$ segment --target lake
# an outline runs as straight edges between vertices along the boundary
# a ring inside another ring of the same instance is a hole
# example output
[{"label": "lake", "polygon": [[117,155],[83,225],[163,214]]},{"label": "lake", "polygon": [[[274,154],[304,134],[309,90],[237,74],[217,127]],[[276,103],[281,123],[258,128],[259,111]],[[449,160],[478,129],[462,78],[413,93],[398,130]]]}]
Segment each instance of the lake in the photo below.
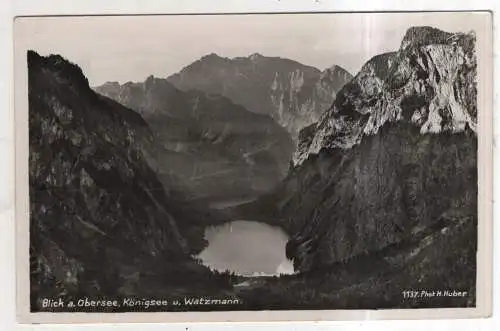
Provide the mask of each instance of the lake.
[{"label": "lake", "polygon": [[207,247],[197,257],[202,260],[203,264],[217,271],[224,271],[229,270],[239,275],[248,276],[266,276],[293,273],[293,264],[285,257],[285,248],[288,237],[285,232],[278,227],[271,226],[267,224],[250,221],[238,220],[220,226],[212,227],[208,227],[205,231],[205,238],[209,243]]}]

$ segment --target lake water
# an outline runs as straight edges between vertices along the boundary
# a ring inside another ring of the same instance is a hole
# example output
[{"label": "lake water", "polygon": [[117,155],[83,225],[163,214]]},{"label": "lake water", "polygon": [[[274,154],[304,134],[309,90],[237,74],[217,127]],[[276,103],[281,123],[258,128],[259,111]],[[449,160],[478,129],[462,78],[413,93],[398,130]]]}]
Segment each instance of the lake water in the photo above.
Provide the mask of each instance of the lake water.
[{"label": "lake water", "polygon": [[293,273],[293,264],[285,257],[285,247],[288,237],[280,228],[263,223],[248,221],[235,221],[220,226],[207,228],[205,232],[205,238],[209,243],[206,249],[200,253],[198,257],[203,261],[203,264],[215,270],[222,271],[228,270],[240,275],[249,276],[261,276],[285,274],[289,274]]}]

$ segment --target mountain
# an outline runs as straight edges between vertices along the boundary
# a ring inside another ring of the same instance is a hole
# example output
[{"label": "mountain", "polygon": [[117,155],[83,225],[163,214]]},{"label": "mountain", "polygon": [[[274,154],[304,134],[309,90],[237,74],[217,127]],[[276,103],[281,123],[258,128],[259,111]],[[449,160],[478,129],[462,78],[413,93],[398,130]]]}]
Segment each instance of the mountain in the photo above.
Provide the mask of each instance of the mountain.
[{"label": "mountain", "polygon": [[[294,157],[294,165],[288,176],[276,190],[254,202],[231,211],[237,215],[281,225],[292,235],[287,245],[287,256],[293,260],[296,270],[305,273],[328,270],[332,271],[359,259],[381,274],[388,268],[398,267],[397,273],[386,277],[396,286],[412,284],[421,288],[449,287],[466,289],[471,294],[475,289],[477,206],[477,107],[475,34],[449,33],[428,27],[414,27],[407,31],[398,51],[373,57],[350,82],[341,89],[332,105],[319,121],[301,131],[300,146]],[[389,280],[379,275],[373,286]]]},{"label": "mountain", "polygon": [[[332,109],[324,114],[318,123],[313,125],[314,130],[309,129],[304,134],[301,145],[294,158],[294,164],[300,164],[311,154],[316,154],[324,147],[329,147],[345,149],[359,143],[364,136],[376,134],[384,124],[403,120],[414,124],[423,133],[458,132],[464,131],[466,127],[475,132],[476,128],[476,115],[475,64],[471,47],[473,36],[447,33],[430,28],[420,29],[408,29],[399,52],[379,55],[370,60],[353,80],[347,84],[335,102]],[[467,84],[472,84],[473,89],[467,90]],[[314,137],[306,133],[314,131]]]},{"label": "mountain", "polygon": [[183,68],[180,72],[168,77],[168,81],[178,88],[185,91],[195,89],[207,92],[220,94],[243,106],[254,113],[269,115],[278,123],[287,129],[296,141],[300,129],[318,120],[319,116],[330,106],[340,88],[352,78],[348,72],[339,66],[333,66],[323,71],[313,67],[304,65],[292,60],[276,57],[269,57],[256,53],[246,57],[224,58],[212,53]]},{"label": "mountain", "polygon": [[251,112],[220,95],[207,93],[196,90],[180,91],[166,80],[151,76],[143,82],[120,85],[116,83],[108,83],[96,88],[95,90],[138,112],[148,123],[161,147],[157,160],[157,168],[160,173],[180,176],[183,180],[180,186],[189,187],[194,199],[201,199],[211,202],[223,201],[229,199],[245,199],[254,197],[270,190],[284,177],[288,169],[293,152],[293,144],[288,133],[268,116]]},{"label": "mountain", "polygon": [[[202,245],[203,227],[218,221],[215,216],[184,201],[160,181],[148,161],[151,157],[153,136],[147,124],[139,114],[91,90],[80,68],[57,55],[42,57],[33,51],[28,51],[29,95],[29,179],[30,201],[30,251],[32,308],[38,310],[41,297],[55,297],[67,295],[146,295],[147,291],[172,290],[183,281],[203,283],[210,271],[194,262],[189,256]],[[154,286],[161,279],[161,287]]]}]

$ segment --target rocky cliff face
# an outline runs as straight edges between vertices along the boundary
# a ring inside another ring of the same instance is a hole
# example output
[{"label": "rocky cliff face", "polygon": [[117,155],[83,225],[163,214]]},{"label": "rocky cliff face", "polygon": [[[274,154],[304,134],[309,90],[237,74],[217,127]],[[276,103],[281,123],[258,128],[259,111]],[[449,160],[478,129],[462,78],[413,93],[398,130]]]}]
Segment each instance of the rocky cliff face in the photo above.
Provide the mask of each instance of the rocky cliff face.
[{"label": "rocky cliff face", "polygon": [[275,57],[267,57],[260,54],[254,54],[247,57],[223,58],[211,53],[183,69],[178,73],[169,77],[169,81],[181,90],[199,89],[206,92],[224,95],[236,103],[242,105],[250,111],[271,116],[274,120],[287,129],[294,139],[297,139],[298,133],[303,127],[315,122],[323,112],[330,106],[341,87],[353,77],[339,66],[333,66],[322,72],[314,67],[306,66],[291,60]]},{"label": "rocky cliff face", "polygon": [[191,275],[197,275],[196,266],[190,259],[189,222],[193,219],[199,220],[202,213],[190,208],[166,190],[148,163],[148,149],[153,137],[146,123],[139,114],[91,90],[86,79],[79,68],[58,56],[41,57],[33,51],[28,51],[29,91],[29,149],[31,290],[34,309],[38,306],[37,298],[72,294],[95,295],[137,294],[137,288],[146,274],[162,274],[168,288],[168,278],[181,279],[175,272],[182,273],[186,265],[191,265]]},{"label": "rocky cliff face", "polygon": [[184,179],[180,185],[189,188],[193,199],[204,199],[208,201],[217,201],[228,199],[253,197],[268,191],[283,179],[289,166],[293,151],[293,144],[287,132],[267,116],[250,112],[220,95],[191,90],[184,92],[177,89],[165,79],[155,78],[151,76],[143,83],[128,83],[121,86],[115,83],[109,83],[95,89],[100,93],[108,96],[140,113],[149,124],[161,149],[156,159],[157,167],[160,173],[177,175]]},{"label": "rocky cliff face", "polygon": [[[343,87],[332,106],[317,123],[302,130],[300,147],[295,156],[293,169],[288,177],[275,192],[239,210],[264,219],[279,219],[292,236],[287,246],[287,255],[293,259],[297,270],[306,272],[324,268],[340,262],[345,263],[359,256],[368,256],[419,237],[423,233],[434,234],[413,244],[412,249],[402,253],[402,261],[417,260],[419,264],[405,271],[415,279],[425,279],[423,264],[440,257],[431,252],[439,246],[441,257],[447,260],[457,250],[467,250],[466,261],[448,261],[454,271],[458,268],[454,263],[467,265],[463,271],[447,274],[443,269],[437,277],[448,277],[469,288],[474,286],[475,254],[468,254],[476,248],[475,231],[470,231],[477,223],[477,139],[475,131],[477,122],[475,38],[473,34],[452,34],[425,27],[409,29],[398,52],[379,55],[370,60],[350,83]],[[439,231],[452,233],[462,243],[460,247],[442,246],[439,242]]]},{"label": "rocky cliff face", "polygon": [[314,136],[305,135],[294,158],[294,164],[299,165],[311,154],[316,154],[323,148],[335,148],[348,149],[360,142],[364,136],[376,134],[381,127],[387,123],[403,121],[412,123],[419,128],[420,133],[461,132],[468,128],[475,132],[476,128],[476,93],[475,84],[476,64],[474,54],[474,35],[468,35],[447,33],[430,28],[411,28],[407,33],[398,52],[379,55],[370,60],[361,70],[352,81],[348,83],[339,95],[330,110],[315,125]]}]

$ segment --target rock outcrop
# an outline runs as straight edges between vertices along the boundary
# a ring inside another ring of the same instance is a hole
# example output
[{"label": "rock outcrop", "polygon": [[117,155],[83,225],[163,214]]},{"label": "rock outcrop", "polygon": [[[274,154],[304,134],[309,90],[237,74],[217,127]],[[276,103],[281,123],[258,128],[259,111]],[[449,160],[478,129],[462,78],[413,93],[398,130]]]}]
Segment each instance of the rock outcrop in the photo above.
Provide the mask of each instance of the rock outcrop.
[{"label": "rock outcrop", "polygon": [[379,55],[371,59],[361,70],[352,81],[347,84],[335,101],[331,109],[323,114],[322,118],[315,124],[314,136],[309,135],[300,143],[300,147],[294,158],[294,164],[299,165],[311,154],[316,154],[323,148],[335,148],[348,149],[360,142],[364,136],[376,134],[381,127],[387,123],[402,121],[413,123],[422,133],[463,132],[466,127],[476,132],[476,91],[475,84],[476,64],[474,54],[474,34],[455,34],[447,33],[431,28],[411,28],[407,33],[398,52]]}]

